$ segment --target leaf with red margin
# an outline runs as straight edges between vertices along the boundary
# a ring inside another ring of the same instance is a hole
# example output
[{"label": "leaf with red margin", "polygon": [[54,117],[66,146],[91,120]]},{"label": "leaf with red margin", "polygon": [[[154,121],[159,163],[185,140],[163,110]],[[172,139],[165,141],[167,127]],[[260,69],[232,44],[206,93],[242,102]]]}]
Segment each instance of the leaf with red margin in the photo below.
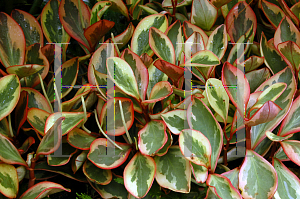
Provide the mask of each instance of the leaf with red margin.
[{"label": "leaf with red margin", "polygon": [[290,40],[291,41],[295,42],[299,47],[300,45],[300,32],[291,20],[290,18],[286,17],[284,17],[281,21],[278,27],[275,32],[274,37],[274,44],[275,48],[277,48],[279,44]]},{"label": "leaf with red margin", "polygon": [[189,59],[183,64],[181,65],[186,65],[198,67],[208,67],[215,66],[220,64],[220,60],[219,59],[214,53],[209,50],[201,50],[196,53]]},{"label": "leaf with red margin", "polygon": [[274,157],[275,158],[276,158],[281,161],[290,161],[290,160],[287,156],[283,150],[283,148],[281,147],[275,152]]},{"label": "leaf with red margin", "polygon": [[47,162],[49,166],[59,166],[66,165],[71,159],[74,154],[77,153],[78,150],[67,143],[65,137],[64,137],[62,141],[62,142],[61,146],[63,150],[62,152],[62,156],[64,157],[60,157],[53,153],[47,155]]},{"label": "leaf with red margin", "polygon": [[79,170],[86,160],[87,158],[88,151],[82,151],[79,155],[75,156],[72,157],[71,162],[72,160],[71,164],[72,170],[74,174]]},{"label": "leaf with red margin", "polygon": [[27,113],[27,120],[29,123],[33,128],[33,129],[41,135],[44,136],[44,132],[45,124],[47,119],[50,115],[50,113],[41,109],[35,108],[30,108]]},{"label": "leaf with red margin", "polygon": [[245,121],[245,125],[251,126],[255,126],[259,124],[265,123],[273,120],[282,109],[272,101],[267,101],[248,119],[246,117]]},{"label": "leaf with red margin", "polygon": [[19,80],[19,78],[15,75],[9,75],[2,77],[0,80],[0,86],[1,84],[0,91],[0,120],[1,120],[10,114],[14,109],[16,107],[20,97],[21,86]]},{"label": "leaf with red margin", "polygon": [[121,0],[110,0],[110,1],[112,5],[110,8],[110,10],[112,10],[116,12],[118,12],[123,15],[128,19],[126,20],[130,20],[129,13],[127,7],[123,1]]},{"label": "leaf with red margin", "polygon": [[36,90],[32,88],[24,87],[21,88],[21,92],[23,91],[27,91],[28,93],[28,108],[36,108],[41,109],[50,113],[52,112],[51,108],[46,99],[41,93]]},{"label": "leaf with red margin", "polygon": [[8,74],[17,74],[20,79],[24,77],[30,76],[40,71],[44,68],[44,66],[35,64],[28,64],[26,65],[17,65],[11,66],[7,68],[6,69],[6,70]]},{"label": "leaf with red margin", "polygon": [[180,132],[179,137],[179,144],[180,150],[184,157],[191,162],[197,165],[204,166],[207,168],[211,168],[211,154],[212,152],[210,143],[208,139],[199,131],[191,129],[185,129]]},{"label": "leaf with red margin", "polygon": [[225,25],[223,24],[219,26],[210,34],[207,44],[207,48],[206,49],[211,51],[221,60],[223,57],[226,51],[228,43],[228,39]]},{"label": "leaf with red margin", "polygon": [[173,84],[177,84],[177,83],[179,80],[184,74],[184,68],[178,66],[170,63],[166,61],[159,59],[153,63],[154,66],[167,75],[172,80]]},{"label": "leaf with red margin", "polygon": [[152,26],[149,30],[149,43],[150,47],[158,57],[170,63],[175,64],[176,59],[175,50],[171,40],[167,37],[168,36],[158,29],[153,27]]},{"label": "leaf with red margin", "polygon": [[277,28],[280,23],[280,22],[284,16],[286,16],[284,12],[283,12],[281,8],[276,5],[265,0],[263,0],[261,1],[262,9],[267,18],[270,22],[274,28]]},{"label": "leaf with red margin", "polygon": [[36,19],[35,17],[34,17],[30,14],[24,11],[17,9],[16,9],[11,12],[11,17],[19,24],[23,31],[25,37],[26,43],[26,47],[27,47],[35,43],[40,43],[41,46],[45,45],[44,44],[44,39],[41,27],[39,23]]},{"label": "leaf with red margin", "polygon": [[191,162],[190,163],[192,170],[192,172],[194,176],[197,183],[205,183],[206,179],[207,181],[208,173],[208,169],[204,166],[197,165]]},{"label": "leaf with red margin", "polygon": [[195,25],[187,21],[184,21],[183,26],[183,32],[186,39],[187,39],[195,32],[199,32],[202,37],[205,44],[207,44],[208,38],[208,37],[204,31],[202,29]]},{"label": "leaf with red margin", "polygon": [[40,74],[43,80],[47,75],[49,70],[49,63],[45,55],[43,54],[42,53],[39,42],[34,44],[32,45],[27,47],[26,50],[26,55],[24,64],[36,64],[44,66],[43,68],[32,75],[25,77],[25,82],[27,87],[34,87],[40,83],[40,80],[38,74]]},{"label": "leaf with red margin", "polygon": [[296,140],[287,140],[280,142],[283,149],[285,153],[291,161],[300,166],[300,141]]},{"label": "leaf with red margin", "polygon": [[36,184],[23,193],[20,197],[20,199],[40,199],[52,194],[57,193],[63,191],[71,192],[71,190],[69,189],[64,188],[62,185],[52,182],[47,181],[43,181]]},{"label": "leaf with red margin", "polygon": [[227,177],[217,174],[210,174],[207,179],[206,183],[210,188],[217,196],[221,198],[232,199],[242,199],[242,197],[238,190],[238,189],[235,188]]},{"label": "leaf with red margin", "polygon": [[[206,48],[206,44],[204,40],[202,35],[200,33],[196,32],[195,32],[189,36],[185,42],[184,49],[185,47],[185,54],[187,58],[190,58],[188,57],[187,57],[189,54],[189,52],[191,56],[202,50],[205,50]],[[183,63],[182,61],[181,63]]]},{"label": "leaf with red margin", "polygon": [[154,180],[156,169],[156,165],[154,159],[148,156],[145,156],[138,152],[135,155],[130,161],[125,168],[123,173],[124,179],[124,184],[126,189],[134,196],[138,198],[143,198],[149,191],[151,187]]},{"label": "leaf with red margin", "polygon": [[[119,101],[121,101],[123,112],[125,123],[128,131],[131,127],[134,121],[134,111],[133,104],[131,100],[127,98],[116,97],[108,100],[103,107],[100,114],[99,121],[104,131],[106,131],[108,126],[110,127],[114,127],[113,129],[109,129],[107,132],[108,135],[118,136],[123,135],[126,131],[124,126],[123,123],[120,110]],[[113,121],[111,118],[107,118],[107,111],[109,110],[114,110],[115,119],[114,117]]]},{"label": "leaf with red margin", "polygon": [[[0,173],[1,177],[0,188],[0,194],[1,198],[7,198],[5,197],[12,198],[16,198],[19,190],[19,185],[18,176],[16,168],[12,165],[6,164],[0,164]],[[25,170],[25,171],[27,170],[23,167]]]},{"label": "leaf with red margin", "polygon": [[251,56],[242,63],[240,64],[245,66],[245,72],[249,72],[254,70],[256,69],[264,63],[265,57],[261,57],[253,55],[254,56]]},{"label": "leaf with red margin", "polygon": [[6,13],[0,12],[0,36],[1,34],[0,41],[0,60],[4,67],[6,68],[10,66],[17,65],[23,65],[25,60],[25,53],[26,43],[24,34],[22,29],[15,20],[14,20],[8,15]]},{"label": "leaf with red margin", "polygon": [[[63,117],[65,118],[61,126],[62,131],[62,135],[66,135],[68,133],[73,129],[79,125],[83,121],[85,117],[85,113],[83,112],[54,112],[56,113],[52,113],[47,119],[45,124],[45,128],[44,130],[45,134],[49,129],[53,127],[54,124],[58,118]],[[91,113],[87,113],[87,117],[90,117]]]},{"label": "leaf with red margin", "polygon": [[141,102],[144,103],[152,103],[163,100],[164,99],[171,95],[173,92],[173,91],[172,87],[170,83],[166,81],[161,81],[154,85],[154,87],[153,87],[148,100],[145,100]]},{"label": "leaf with red margin", "polygon": [[229,4],[227,3],[231,2],[231,0],[211,0],[211,2],[215,7],[220,8],[224,5]]},{"label": "leaf with red margin", "polygon": [[178,62],[178,60],[182,52],[183,48],[183,40],[182,33],[181,24],[179,20],[176,20],[173,24],[169,26],[165,33],[168,37],[172,43],[175,51],[175,57],[176,59],[175,64],[179,63]]},{"label": "leaf with red margin", "polygon": [[109,21],[104,19],[95,23],[84,30],[84,35],[87,40],[88,40],[90,48],[92,49],[96,48],[95,47],[103,36],[116,24],[112,21]]},{"label": "leaf with red margin", "polygon": [[9,139],[13,137],[15,135],[11,135],[10,132],[9,128],[9,124],[7,120],[7,118],[3,118],[0,122],[0,134],[4,136]]},{"label": "leaf with red margin", "polygon": [[239,173],[239,169],[238,167],[236,168],[221,174],[223,176],[224,176],[229,179],[233,187],[237,189],[238,190],[239,190],[238,187],[239,182],[238,181]]},{"label": "leaf with red margin", "polygon": [[88,27],[90,23],[90,12],[86,4],[81,0],[77,1],[78,0],[62,0],[59,7],[59,17],[62,24],[67,33],[91,52],[93,50],[92,49],[84,35],[84,29]]},{"label": "leaf with red margin", "polygon": [[277,2],[278,2],[285,13],[287,17],[288,16],[291,20],[292,18],[293,23],[298,27],[299,27],[300,22],[296,15],[293,13],[285,1],[281,0],[277,0]]},{"label": "leaf with red margin", "polygon": [[247,107],[248,102],[250,94],[250,87],[247,79],[246,78],[244,73],[239,69],[235,67],[228,62],[225,62],[223,66],[222,73],[222,82],[225,89],[232,102],[237,108],[241,116],[244,116],[244,107]]},{"label": "leaf with red margin", "polygon": [[[298,177],[283,164],[282,162],[275,158],[272,162],[273,162],[273,165],[277,173],[278,177],[278,187],[276,192],[274,196],[275,199],[280,198],[299,198],[300,194],[300,188],[299,190],[300,185],[300,181]],[[288,189],[287,187],[288,185]]]},{"label": "leaf with red margin", "polygon": [[90,148],[91,143],[95,140],[96,140],[96,137],[95,137],[83,130],[78,128],[74,128],[73,130],[68,133],[67,138],[68,143],[72,146],[78,149],[83,150],[89,150]]},{"label": "leaf with red margin", "polygon": [[168,137],[166,131],[166,126],[164,122],[160,120],[152,120],[146,124],[145,127],[138,132],[138,144],[140,152],[144,155],[147,155],[152,156],[161,149],[162,149],[165,144],[166,144]]},{"label": "leaf with red margin", "polygon": [[260,124],[251,128],[251,142],[252,148],[255,148],[265,137],[265,132],[268,131],[273,131],[277,126],[284,118],[288,112],[292,103],[292,101],[294,94],[296,90],[296,83],[295,78],[292,71],[293,70],[288,67],[285,68],[285,69],[279,72],[270,78],[261,85],[256,91],[263,91],[269,87],[271,85],[277,83],[282,82],[287,84],[287,88],[285,90],[274,102],[276,104],[280,107],[282,108],[282,109],[276,117],[276,118],[271,121],[266,123]]},{"label": "leaf with red margin", "polygon": [[158,152],[157,151],[155,155],[157,156],[161,156],[165,155],[168,151],[168,150],[171,146],[173,142],[173,138],[169,130],[167,129],[166,128],[167,138],[168,136],[167,141],[164,145],[163,148],[161,148]]},{"label": "leaf with red margin", "polygon": [[240,1],[231,9],[226,18],[226,29],[231,39],[231,42],[237,42],[241,37],[241,36],[246,34],[253,25],[253,32],[249,38],[253,38],[257,28],[257,23],[256,16],[251,7],[244,1]]},{"label": "leaf with red margin", "polygon": [[190,128],[201,132],[204,136],[206,136],[210,143],[212,152],[211,155],[211,170],[214,171],[217,165],[217,163],[223,144],[223,131],[220,125],[215,118],[210,110],[203,102],[203,101],[195,97],[188,107],[187,112],[187,117],[188,123]]},{"label": "leaf with red margin", "polygon": [[41,48],[42,54],[44,54],[47,59],[49,63],[49,65],[50,63],[51,65],[54,60],[55,46],[50,44],[47,44]]},{"label": "leaf with red margin", "polygon": [[294,4],[290,9],[296,17],[300,20],[300,2],[298,2]]},{"label": "leaf with red margin", "polygon": [[91,10],[90,25],[92,25],[98,21],[99,21],[102,16],[107,9],[111,6],[111,2],[107,1],[100,1],[95,4]]},{"label": "leaf with red margin", "polygon": [[18,152],[19,150],[20,154],[23,154],[27,152],[30,147],[34,144],[35,144],[35,139],[32,137],[28,137],[24,142],[20,148],[18,148]]},{"label": "leaf with red margin", "polygon": [[290,134],[296,133],[300,131],[299,119],[298,119],[300,115],[300,107],[299,109],[300,103],[300,96],[294,100],[292,105],[287,115],[284,119],[279,130],[278,135],[282,136],[286,136]]},{"label": "leaf with red margin", "polygon": [[161,117],[166,124],[167,126],[173,134],[178,135],[184,128],[184,123],[186,119],[186,110],[183,110],[178,109],[167,112],[161,115]]},{"label": "leaf with red margin", "polygon": [[36,152],[36,155],[48,155],[56,151],[59,147],[62,141],[62,130],[61,126],[64,119],[63,117],[59,117],[54,123],[54,124],[45,134],[45,135],[41,141]]},{"label": "leaf with red margin", "polygon": [[271,75],[270,70],[266,67],[263,68],[255,70],[249,72],[245,75],[249,83],[250,89],[250,93],[252,93],[264,82],[271,77]]},{"label": "leaf with red margin", "polygon": [[242,192],[243,198],[272,198],[276,191],[278,185],[278,181],[276,172],[273,166],[266,160],[261,156],[255,152],[251,150],[246,150],[246,156],[242,165],[240,169],[239,176],[239,188]]},{"label": "leaf with red margin", "polygon": [[28,111],[28,93],[26,91],[22,91],[20,95],[20,97],[17,105],[15,109],[15,125],[17,128],[17,135],[19,134],[19,130],[26,120]]},{"label": "leaf with red margin", "polygon": [[218,14],[217,8],[208,0],[194,0],[192,4],[191,15],[190,19],[191,23],[196,25],[201,28],[208,31],[209,30],[211,29],[215,22],[217,18]]},{"label": "leaf with red margin", "polygon": [[83,166],[83,172],[88,179],[92,182],[102,185],[106,185],[110,183],[112,179],[112,174],[111,170],[107,169],[101,169],[95,166],[92,162],[86,160]]},{"label": "leaf with red margin", "polygon": [[277,49],[278,47],[278,50],[282,56],[282,57],[286,62],[289,65],[293,67],[294,71],[299,71],[300,65],[300,49],[298,45],[294,42],[292,41],[289,41],[285,42],[278,44]]},{"label": "leaf with red margin", "polygon": [[104,138],[99,138],[92,142],[92,143],[90,147],[90,150],[88,154],[88,159],[94,164],[98,167],[104,169],[111,169],[116,168],[123,164],[126,160],[128,157],[131,150],[131,145],[123,143],[118,142],[114,142],[124,150],[120,150],[120,149],[115,147],[111,142]]},{"label": "leaf with red margin", "polygon": [[138,88],[139,93],[142,98],[142,100],[145,100],[146,98],[146,93],[149,81],[149,75],[148,71],[146,67],[138,55],[133,52],[127,48],[123,52],[121,58],[125,60],[130,66],[133,71],[135,78],[137,82]]},{"label": "leaf with red margin", "polygon": [[131,21],[125,31],[120,34],[116,36],[115,37],[115,42],[116,42],[119,49],[123,48],[130,40],[134,32],[135,28],[132,23]]}]

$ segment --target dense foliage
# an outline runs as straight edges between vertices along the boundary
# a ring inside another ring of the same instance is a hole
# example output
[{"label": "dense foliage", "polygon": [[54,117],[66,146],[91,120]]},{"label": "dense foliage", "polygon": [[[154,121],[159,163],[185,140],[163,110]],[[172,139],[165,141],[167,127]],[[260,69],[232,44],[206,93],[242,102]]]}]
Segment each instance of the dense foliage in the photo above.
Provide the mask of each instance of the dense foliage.
[{"label": "dense foliage", "polygon": [[[300,182],[298,173],[300,164],[300,99],[299,95],[300,45],[300,3],[295,0],[262,0],[256,1],[224,0],[152,0],[148,3],[138,0],[115,0],[101,1],[87,4],[81,0],[49,0],[43,7],[41,12],[36,17],[17,8],[9,14],[0,11],[0,140],[0,198],[18,198],[23,199],[44,198],[61,191],[76,192],[72,187],[65,187],[50,179],[55,175],[62,175],[79,182],[86,183],[104,198],[240,198],[275,199],[300,198]],[[81,198],[91,198],[88,194],[76,194]]]}]

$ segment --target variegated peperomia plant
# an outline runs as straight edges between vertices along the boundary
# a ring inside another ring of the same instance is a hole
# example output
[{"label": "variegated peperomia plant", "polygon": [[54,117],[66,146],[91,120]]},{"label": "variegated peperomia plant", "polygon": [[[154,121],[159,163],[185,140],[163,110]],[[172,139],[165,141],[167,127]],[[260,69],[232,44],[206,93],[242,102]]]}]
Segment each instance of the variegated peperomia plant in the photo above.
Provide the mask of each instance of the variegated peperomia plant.
[{"label": "variegated peperomia plant", "polygon": [[[58,174],[83,183],[87,183],[104,198],[240,198],[275,199],[300,198],[299,168],[300,164],[300,103],[299,89],[300,69],[300,2],[293,0],[260,0],[256,1],[226,0],[152,0],[148,3],[132,0],[114,0],[100,1],[88,6],[83,0],[49,0],[36,18],[27,12],[17,9],[13,10],[10,15],[0,11],[0,148],[0,198],[17,198],[24,199],[43,198],[61,191],[77,191],[70,187],[66,188],[48,178]],[[57,88],[55,78],[61,77],[61,88]]]}]

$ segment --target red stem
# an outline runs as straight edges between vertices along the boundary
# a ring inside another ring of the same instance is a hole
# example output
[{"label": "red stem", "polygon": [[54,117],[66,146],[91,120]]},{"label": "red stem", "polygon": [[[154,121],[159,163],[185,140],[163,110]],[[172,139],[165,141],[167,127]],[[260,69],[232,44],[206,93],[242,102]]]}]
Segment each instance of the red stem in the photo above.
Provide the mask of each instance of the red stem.
[{"label": "red stem", "polygon": [[37,159],[33,158],[31,160],[31,165],[29,169],[28,168],[29,172],[29,175],[30,179],[29,177],[28,189],[32,187],[34,185],[36,177],[35,179],[34,169],[36,164],[36,160]]},{"label": "red stem", "polygon": [[251,148],[251,135],[250,130],[251,132],[251,126],[247,126],[246,124],[246,149],[250,150]]}]

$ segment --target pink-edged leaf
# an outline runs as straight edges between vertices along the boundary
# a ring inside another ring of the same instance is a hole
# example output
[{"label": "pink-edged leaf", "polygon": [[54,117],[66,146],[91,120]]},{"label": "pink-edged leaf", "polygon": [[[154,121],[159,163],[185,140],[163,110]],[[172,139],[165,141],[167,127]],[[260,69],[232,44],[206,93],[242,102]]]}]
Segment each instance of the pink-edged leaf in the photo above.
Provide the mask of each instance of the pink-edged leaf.
[{"label": "pink-edged leaf", "polygon": [[130,22],[126,30],[120,34],[116,36],[115,37],[115,42],[116,42],[119,49],[123,48],[130,40],[134,32],[135,28],[132,23],[133,22]]},{"label": "pink-edged leaf", "polygon": [[205,166],[201,166],[193,163],[191,161],[190,163],[192,170],[192,172],[194,176],[196,181],[198,182],[196,183],[205,183],[206,179],[207,181],[208,174],[208,170]]},{"label": "pink-edged leaf", "polygon": [[61,117],[55,121],[53,125],[45,134],[45,135],[41,141],[38,148],[36,152],[36,155],[48,155],[56,151],[59,147],[61,143],[62,139],[62,128],[61,130],[62,123],[65,118]]},{"label": "pink-edged leaf", "polygon": [[257,23],[256,16],[254,12],[250,6],[244,1],[239,1],[241,2],[236,3],[234,7],[231,9],[226,18],[226,29],[231,39],[231,42],[237,42],[241,37],[242,36],[246,34],[253,25],[253,34],[249,37],[253,37],[256,31],[257,27]]},{"label": "pink-edged leaf", "polygon": [[45,66],[34,64],[28,64],[24,65],[17,65],[11,66],[6,69],[8,74],[16,74],[20,78],[26,77],[32,75],[37,72],[42,70],[44,67]]},{"label": "pink-edged leaf", "polygon": [[284,42],[289,41],[289,40],[295,42],[299,47],[300,45],[300,32],[289,17],[284,17],[281,21],[274,35],[274,45],[276,49],[280,43]]},{"label": "pink-edged leaf", "polygon": [[86,177],[92,182],[102,185],[106,185],[110,183],[112,179],[112,174],[111,170],[107,169],[101,169],[95,166],[92,162],[86,160],[83,166],[83,171]]},{"label": "pink-edged leaf", "polygon": [[34,144],[35,144],[35,139],[32,137],[28,137],[24,142],[20,148],[18,148],[18,151],[22,154],[26,153],[30,147]]},{"label": "pink-edged leaf", "polygon": [[144,64],[139,56],[130,50],[129,49],[125,49],[122,54],[121,58],[123,59],[129,64],[133,71],[138,85],[138,89],[139,93],[143,100],[147,99],[146,98],[146,93],[149,81],[149,74],[147,68]]},{"label": "pink-edged leaf", "polygon": [[255,198],[259,199],[268,198],[272,198],[276,191],[278,185],[278,181],[276,172],[273,166],[266,160],[261,156],[255,152],[251,150],[246,150],[246,156],[244,161],[240,169],[239,176],[239,188],[242,192],[241,194],[243,198]]},{"label": "pink-edged leaf", "polygon": [[152,156],[161,149],[162,149],[165,144],[166,144],[168,137],[166,131],[166,126],[164,122],[160,120],[151,120],[150,122],[145,125],[145,127],[138,132],[138,144],[140,152],[144,155],[148,155]]},{"label": "pink-edged leaf", "polygon": [[215,118],[212,113],[209,109],[203,102],[203,101],[197,98],[194,98],[192,102],[189,106],[187,110],[187,116],[188,123],[190,128],[201,132],[204,136],[206,136],[210,143],[212,152],[211,155],[211,170],[214,171],[216,167],[217,163],[223,144],[223,133],[222,129],[220,125]]},{"label": "pink-edged leaf", "polygon": [[279,142],[287,139],[291,137],[292,137],[292,135],[284,137],[276,135],[270,131],[266,131],[266,136],[271,140],[274,142]]},{"label": "pink-edged leaf", "polygon": [[[277,2],[278,2],[285,13],[291,20],[292,18],[293,23],[298,27],[299,27],[300,22],[296,15],[292,12],[289,6],[290,4],[288,5],[286,1],[282,0],[277,0]],[[293,4],[296,2],[291,3]]]},{"label": "pink-edged leaf", "polygon": [[55,183],[47,181],[43,181],[36,184],[23,193],[20,197],[20,199],[41,199],[49,195],[63,191],[71,192],[71,190],[69,189],[64,188],[62,185]]},{"label": "pink-edged leaf", "polygon": [[274,157],[275,158],[276,158],[281,161],[290,161],[290,160],[285,153],[282,147],[281,147],[275,152]]},{"label": "pink-edged leaf", "polygon": [[28,93],[26,91],[22,91],[20,95],[20,98],[18,103],[15,109],[15,124],[17,128],[17,135],[19,134],[19,130],[26,120],[28,111]]},{"label": "pink-edged leaf", "polygon": [[166,124],[167,126],[173,134],[178,135],[184,128],[184,123],[186,119],[186,110],[175,109],[177,110],[170,111],[161,115],[161,117]]},{"label": "pink-edged leaf", "polygon": [[10,66],[16,65],[20,65],[24,64],[25,58],[25,51],[26,43],[24,34],[22,29],[16,21],[11,17],[5,13],[4,12],[0,12],[0,36],[1,34],[0,41],[0,60],[4,67],[6,68]]},{"label": "pink-edged leaf", "polygon": [[[121,112],[120,108],[119,101],[121,101],[124,117],[125,123],[128,131],[131,127],[134,121],[134,111],[133,104],[131,100],[127,98],[116,97],[108,100],[103,107],[99,118],[100,124],[101,124],[104,131],[108,129],[107,134],[109,135],[118,136],[123,135],[126,131],[122,121]],[[114,120],[111,119],[107,117],[107,114],[108,110],[114,110]],[[109,128],[107,127],[115,127],[113,128]]]},{"label": "pink-edged leaf", "polygon": [[61,144],[62,150],[63,148],[62,155],[65,157],[58,157],[55,153],[49,154],[47,156],[47,162],[49,166],[62,166],[68,164],[74,154],[77,153],[78,150],[67,143],[65,137]]},{"label": "pink-edged leaf", "polygon": [[284,198],[293,198],[298,199],[300,196],[300,191],[299,186],[300,188],[300,181],[298,177],[291,171],[279,160],[275,158],[274,160],[273,158],[273,165],[277,173],[278,177],[278,187],[276,192],[274,196],[275,199]]},{"label": "pink-edged leaf", "polygon": [[261,57],[253,55],[254,56],[251,56],[242,63],[241,64],[245,66],[245,72],[249,72],[256,69],[257,68],[263,64],[265,59],[264,57]]},{"label": "pink-edged leaf", "polygon": [[226,51],[228,43],[228,39],[225,25],[223,24],[219,26],[211,33],[211,34],[207,43],[207,50],[209,50],[213,52],[219,59],[222,59]]},{"label": "pink-edged leaf", "polygon": [[175,64],[177,64],[182,52],[182,50],[184,46],[181,44],[183,43],[182,30],[180,20],[176,20],[174,23],[169,26],[165,33],[168,37],[172,43],[175,50],[175,54],[176,60]]},{"label": "pink-edged leaf", "polygon": [[201,50],[194,54],[192,54],[194,55],[183,64],[185,65],[189,64],[187,65],[198,67],[208,67],[215,66],[220,64],[220,60],[219,59],[214,53],[209,50]]},{"label": "pink-edged leaf", "polygon": [[[16,198],[19,190],[19,185],[18,176],[16,168],[12,165],[6,164],[2,164],[1,162],[0,167],[0,173],[1,177],[0,186],[0,194],[1,198]],[[25,167],[22,166],[25,170],[26,173],[26,171]]]},{"label": "pink-edged leaf", "polygon": [[299,166],[300,166],[300,141],[296,140],[287,140],[280,142],[283,149],[285,153],[289,158],[292,161]]},{"label": "pink-edged leaf", "polygon": [[287,63],[295,70],[293,71],[299,71],[300,65],[300,49],[298,45],[294,42],[292,41],[289,41],[285,42],[278,44],[277,49],[278,47],[278,50],[282,56],[282,57],[286,62]]},{"label": "pink-edged leaf", "polygon": [[262,9],[267,18],[270,22],[274,28],[277,28],[280,22],[285,15],[285,14],[281,9],[280,7],[279,7],[275,4],[269,2],[265,0],[263,0],[261,1]]},{"label": "pink-edged leaf", "polygon": [[207,44],[208,38],[208,37],[204,31],[202,29],[195,25],[187,21],[184,21],[183,26],[183,32],[185,36],[186,40],[187,39],[195,32],[196,32],[200,33],[202,37],[205,44]]},{"label": "pink-edged leaf", "polygon": [[25,38],[27,47],[35,43],[40,43],[42,47],[44,44],[44,39],[41,27],[39,23],[35,17],[28,13],[24,11],[17,9],[16,9],[11,12],[11,17],[19,24],[23,31]]},{"label": "pink-edged leaf", "polygon": [[104,19],[95,23],[84,30],[84,35],[88,42],[91,49],[94,49],[97,44],[98,44],[100,40],[115,24],[113,21],[109,21]]},{"label": "pink-edged leaf", "polygon": [[45,124],[47,119],[50,115],[50,113],[41,109],[35,108],[30,108],[28,111],[27,116],[27,120],[29,123],[33,128],[33,129],[41,135],[44,136],[44,132]]},{"label": "pink-edged leaf", "polygon": [[186,159],[193,163],[201,166],[205,166],[206,168],[210,168],[211,164],[211,155],[212,151],[210,143],[208,139],[199,131],[194,130],[190,129],[185,129],[184,131],[183,129],[179,135],[179,145],[181,152]]},{"label": "pink-edged leaf", "polygon": [[250,87],[250,93],[252,93],[264,82],[271,77],[271,75],[270,70],[266,67],[263,68],[251,71],[247,73],[246,72],[246,77],[249,83]]},{"label": "pink-edged leaf", "polygon": [[19,100],[21,91],[21,87],[19,79],[16,75],[8,75],[1,78],[0,79],[0,86],[1,84],[0,91],[0,120],[1,120],[10,114],[14,109],[16,107]]},{"label": "pink-edged leaf", "polygon": [[292,105],[287,115],[284,119],[281,125],[278,135],[282,136],[286,136],[290,134],[296,133],[300,131],[299,116],[300,118],[300,107],[299,109],[300,103],[300,96],[294,100]]},{"label": "pink-edged leaf", "polygon": [[234,188],[237,188],[235,189],[239,190],[238,187],[239,181],[238,183],[239,172],[239,168],[234,168],[236,169],[233,169],[224,173],[220,174],[223,176],[227,177],[230,181]]},{"label": "pink-edged leaf", "polygon": [[158,29],[153,27],[151,27],[149,31],[149,43],[150,47],[159,58],[173,64],[175,64],[176,59],[174,46],[173,45],[171,41],[168,37],[166,37],[168,36]]},{"label": "pink-edged leaf", "polygon": [[164,99],[173,93],[173,91],[172,87],[170,83],[166,81],[161,81],[154,85],[150,94],[150,96],[148,100],[145,100],[141,103],[152,103],[163,100]]},{"label": "pink-edged leaf", "polygon": [[290,9],[296,17],[300,20],[300,2],[298,2],[294,4]]},{"label": "pink-edged leaf", "polygon": [[145,156],[138,152],[130,161],[127,165],[124,170],[123,177],[124,175],[124,183],[127,190],[134,196],[138,198],[142,198],[142,197],[146,196],[150,189],[154,180],[156,169],[156,165],[154,159],[148,156]]},{"label": "pink-edged leaf", "polygon": [[122,148],[122,150],[114,146],[111,142],[104,138],[99,138],[92,142],[92,143],[90,147],[90,150],[88,154],[88,159],[94,164],[98,167],[104,169],[112,169],[118,167],[124,163],[128,157],[131,150],[131,146],[128,144],[118,142],[114,142]]},{"label": "pink-edged leaf", "polygon": [[207,179],[206,183],[208,186],[213,188],[212,191],[221,198],[236,199],[242,199],[242,197],[238,190],[235,188],[227,177],[217,174],[210,174]]},{"label": "pink-edged leaf", "polygon": [[[185,53],[187,57],[190,53],[191,56],[195,54],[201,50],[205,50],[206,48],[206,44],[204,40],[202,35],[196,31],[189,36],[185,42]],[[181,63],[183,63],[182,61]]]},{"label": "pink-edged leaf", "polygon": [[235,67],[228,62],[225,62],[223,66],[222,73],[222,82],[225,89],[228,95],[232,102],[237,108],[237,109],[242,117],[244,114],[244,107],[247,107],[248,99],[249,101],[250,91],[250,87],[247,79],[246,78],[244,73],[239,69]]},{"label": "pink-edged leaf", "polygon": [[90,12],[86,4],[81,0],[77,1],[78,0],[62,0],[59,7],[59,17],[62,24],[67,33],[81,44],[90,51],[92,51],[92,49],[84,35],[84,29],[89,27],[90,21]]},{"label": "pink-edged leaf", "polygon": [[173,84],[177,84],[177,83],[179,80],[184,74],[184,68],[178,66],[170,63],[166,61],[159,59],[153,63],[153,65],[167,75],[172,80]]},{"label": "pink-edged leaf", "polygon": [[95,140],[96,140],[96,138],[90,134],[86,132],[81,129],[77,128],[75,128],[70,132],[68,133],[67,138],[68,143],[72,146],[78,149],[83,150],[89,150],[90,148],[91,143]]},{"label": "pink-edged leaf", "polygon": [[256,91],[263,91],[265,90],[273,84],[282,82],[287,84],[287,88],[285,90],[274,102],[276,104],[282,109],[272,121],[254,126],[251,129],[251,142],[252,148],[255,148],[265,137],[265,132],[269,130],[269,131],[273,131],[277,126],[284,118],[288,112],[292,103],[292,101],[296,88],[296,82],[291,68],[290,67],[286,67],[285,69],[279,72],[264,82]]}]

